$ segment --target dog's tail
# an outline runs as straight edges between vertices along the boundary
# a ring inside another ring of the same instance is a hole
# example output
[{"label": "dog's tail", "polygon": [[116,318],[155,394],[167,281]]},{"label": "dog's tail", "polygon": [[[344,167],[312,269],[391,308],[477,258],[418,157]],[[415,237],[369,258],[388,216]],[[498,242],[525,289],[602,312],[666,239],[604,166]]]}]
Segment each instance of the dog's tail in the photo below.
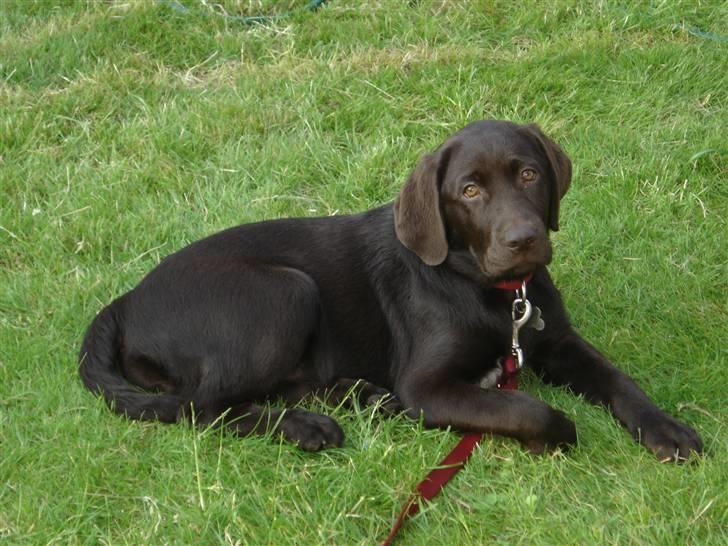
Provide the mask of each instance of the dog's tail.
[{"label": "dog's tail", "polygon": [[177,421],[178,414],[183,402],[180,397],[170,394],[156,394],[139,389],[125,380],[119,365],[121,337],[121,332],[119,316],[120,310],[119,299],[102,310],[93,321],[86,334],[81,347],[79,372],[85,386],[94,393],[103,395],[107,403],[114,411],[130,418],[142,420],[157,420],[170,423]]}]

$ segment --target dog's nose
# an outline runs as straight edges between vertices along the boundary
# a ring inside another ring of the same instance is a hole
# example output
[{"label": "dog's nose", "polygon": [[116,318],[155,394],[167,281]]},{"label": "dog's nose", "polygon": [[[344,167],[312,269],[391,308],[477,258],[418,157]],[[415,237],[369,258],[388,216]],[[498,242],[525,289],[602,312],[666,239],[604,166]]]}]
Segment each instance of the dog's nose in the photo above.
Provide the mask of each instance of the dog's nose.
[{"label": "dog's nose", "polygon": [[537,236],[537,232],[536,227],[531,224],[525,224],[520,226],[510,229],[506,235],[505,240],[505,244],[512,252],[520,252],[528,249],[535,243]]}]

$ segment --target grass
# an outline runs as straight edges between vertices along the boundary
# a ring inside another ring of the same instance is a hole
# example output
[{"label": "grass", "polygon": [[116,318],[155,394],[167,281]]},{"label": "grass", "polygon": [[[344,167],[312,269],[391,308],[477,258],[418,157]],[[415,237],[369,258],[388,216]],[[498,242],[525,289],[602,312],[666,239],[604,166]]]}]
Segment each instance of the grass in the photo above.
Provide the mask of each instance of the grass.
[{"label": "grass", "polygon": [[379,420],[368,411],[333,411],[348,436],[344,448],[310,455],[270,438],[234,439],[216,431],[124,421],[84,390],[77,377],[76,354],[86,325],[101,307],[132,286],[165,255],[191,241],[228,226],[262,218],[356,212],[391,200],[418,157],[470,120],[491,117],[538,123],[569,152],[575,167],[574,185],[562,204],[562,231],[554,235],[557,259],[551,268],[580,331],[639,381],[660,406],[693,425],[703,437],[709,456],[693,465],[660,465],[625,433],[605,411],[525,375],[523,388],[569,413],[578,425],[580,446],[569,454],[533,458],[507,439],[486,440],[464,472],[401,532],[400,544],[728,544],[728,451],[726,390],[728,253],[727,43],[689,35],[685,26],[725,34],[728,11],[721,2],[423,2],[330,0],[317,14],[301,12],[267,27],[246,27],[214,13],[220,3],[228,14],[268,12],[299,6],[304,2],[186,1],[188,16],[148,1],[3,1],[0,7],[0,542],[11,544],[372,544],[382,539],[412,487],[457,439],[453,433],[425,430],[407,419]]}]

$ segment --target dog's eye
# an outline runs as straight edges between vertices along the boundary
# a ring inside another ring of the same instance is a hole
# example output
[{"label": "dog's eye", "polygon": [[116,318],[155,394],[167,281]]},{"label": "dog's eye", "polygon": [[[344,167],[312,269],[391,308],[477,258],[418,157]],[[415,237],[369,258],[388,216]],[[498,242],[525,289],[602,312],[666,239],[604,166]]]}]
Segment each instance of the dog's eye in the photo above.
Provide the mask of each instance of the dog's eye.
[{"label": "dog's eye", "polygon": [[467,184],[463,190],[463,195],[468,198],[473,198],[477,197],[480,193],[480,190],[478,186],[474,184]]},{"label": "dog's eye", "polygon": [[538,173],[533,169],[527,168],[521,171],[521,177],[524,182],[531,182],[535,180],[538,176]]}]

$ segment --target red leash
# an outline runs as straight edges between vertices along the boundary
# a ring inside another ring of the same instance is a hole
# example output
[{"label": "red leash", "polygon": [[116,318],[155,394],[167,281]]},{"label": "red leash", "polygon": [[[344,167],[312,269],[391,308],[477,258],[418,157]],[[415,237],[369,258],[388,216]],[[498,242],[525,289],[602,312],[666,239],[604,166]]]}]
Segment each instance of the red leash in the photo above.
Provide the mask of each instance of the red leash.
[{"label": "red leash", "polygon": [[[440,491],[464,466],[483,437],[483,433],[469,433],[464,435],[451,451],[416,487],[415,491],[409,498],[400,512],[389,534],[381,546],[390,546],[404,522],[407,518],[416,514],[419,510],[421,499],[429,501],[437,495]],[[515,391],[518,387],[518,365],[514,356],[510,354],[502,359],[502,370],[498,388]],[[495,287],[505,290],[517,290],[531,278],[530,274],[526,279],[517,281],[504,281],[497,283]]]}]

